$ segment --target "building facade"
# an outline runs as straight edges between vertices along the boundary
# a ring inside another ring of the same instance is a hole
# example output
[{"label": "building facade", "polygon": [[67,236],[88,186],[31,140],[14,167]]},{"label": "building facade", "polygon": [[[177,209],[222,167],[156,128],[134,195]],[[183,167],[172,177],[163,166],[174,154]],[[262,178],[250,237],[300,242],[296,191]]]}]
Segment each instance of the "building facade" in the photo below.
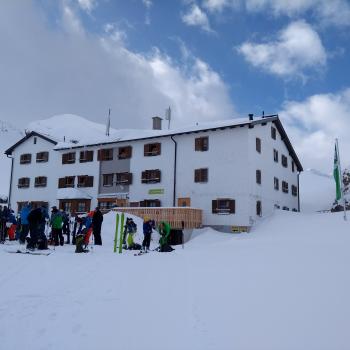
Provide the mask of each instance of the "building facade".
[{"label": "building facade", "polygon": [[[277,115],[262,118],[212,123],[211,126],[162,131],[154,136],[121,138],[117,141],[106,138],[97,144],[60,144],[54,141],[40,140],[38,136],[33,135],[11,147],[6,153],[12,155],[14,164],[11,183],[11,205],[15,208],[25,201],[39,202],[46,198],[49,206],[56,205],[68,211],[85,212],[98,205],[103,209],[108,209],[114,206],[147,207],[164,207],[185,206],[203,209],[203,224],[208,225],[227,231],[236,226],[250,227],[259,217],[271,214],[277,208],[288,210],[299,211],[299,189],[298,180],[302,167]],[[31,154],[33,158],[40,151],[45,151],[45,145],[49,153],[49,159],[44,167],[40,163],[20,164],[24,154]],[[38,175],[48,178],[46,188],[33,186]],[[31,181],[23,187],[19,181],[25,171]],[[33,143],[32,137],[37,137],[37,144]]]}]

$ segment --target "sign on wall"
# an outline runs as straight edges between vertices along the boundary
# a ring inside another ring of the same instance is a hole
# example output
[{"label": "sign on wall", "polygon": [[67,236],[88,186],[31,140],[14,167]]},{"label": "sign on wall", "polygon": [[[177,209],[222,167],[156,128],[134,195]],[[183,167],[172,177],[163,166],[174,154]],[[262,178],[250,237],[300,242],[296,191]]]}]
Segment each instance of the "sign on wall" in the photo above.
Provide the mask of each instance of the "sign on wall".
[{"label": "sign on wall", "polygon": [[163,194],[164,194],[164,189],[150,189],[148,192],[148,194],[152,195]]}]

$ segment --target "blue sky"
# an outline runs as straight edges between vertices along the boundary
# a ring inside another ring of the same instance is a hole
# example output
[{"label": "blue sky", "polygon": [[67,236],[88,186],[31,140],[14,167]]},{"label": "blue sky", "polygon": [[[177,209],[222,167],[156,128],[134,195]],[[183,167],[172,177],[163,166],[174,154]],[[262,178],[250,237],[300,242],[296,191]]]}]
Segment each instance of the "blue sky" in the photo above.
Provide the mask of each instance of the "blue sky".
[{"label": "blue sky", "polygon": [[157,115],[163,116],[166,106],[172,107],[175,126],[196,122],[231,118],[251,114],[260,115],[262,111],[279,114],[305,167],[315,167],[326,171],[331,169],[333,143],[336,136],[346,151],[346,162],[350,163],[349,117],[350,113],[349,51],[350,47],[350,3],[345,0],[86,0],[34,0],[25,2],[3,2],[0,6],[0,44],[2,48],[0,91],[4,99],[0,107],[1,118],[24,126],[30,121],[64,113],[76,114],[104,123],[108,108],[112,108],[112,127],[150,127],[150,117]]}]

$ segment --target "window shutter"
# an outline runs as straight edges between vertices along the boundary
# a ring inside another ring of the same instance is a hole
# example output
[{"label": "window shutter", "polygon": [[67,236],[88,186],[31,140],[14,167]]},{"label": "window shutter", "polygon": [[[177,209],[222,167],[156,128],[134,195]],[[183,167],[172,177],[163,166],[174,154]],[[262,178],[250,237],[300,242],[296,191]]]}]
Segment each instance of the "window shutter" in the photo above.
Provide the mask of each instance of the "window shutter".
[{"label": "window shutter", "polygon": [[195,151],[200,151],[201,149],[201,140],[200,138],[196,138],[195,141]]},{"label": "window shutter", "polygon": [[161,143],[156,143],[156,148],[157,150],[156,154],[159,155],[161,154]]},{"label": "window shutter", "polygon": [[155,171],[156,175],[157,180],[158,178],[157,182],[160,182],[161,180],[161,171],[158,169]]},{"label": "window shutter", "polygon": [[201,177],[201,181],[203,182],[207,182],[208,180],[208,169],[202,169],[201,174],[202,172]]},{"label": "window shutter", "polygon": [[147,181],[147,171],[143,171],[142,173],[141,180],[142,183],[146,183]]},{"label": "window shutter", "polygon": [[132,184],[132,173],[128,173],[128,183],[129,185]]},{"label": "window shutter", "polygon": [[200,169],[195,169],[194,180],[196,183],[200,182]]},{"label": "window shutter", "polygon": [[62,154],[62,164],[66,164],[67,162],[67,154]]},{"label": "window shutter", "polygon": [[161,205],[161,203],[159,199],[155,199],[157,200],[154,200],[155,204],[156,207],[160,207]]},{"label": "window shutter", "polygon": [[130,158],[132,157],[132,148],[133,147],[129,146],[127,148],[127,157]]},{"label": "window shutter", "polygon": [[235,213],[235,200],[229,200],[229,213]]},{"label": "window shutter", "polygon": [[216,200],[212,200],[212,213],[217,213],[218,211],[218,201]]},{"label": "window shutter", "polygon": [[65,186],[65,178],[59,178],[58,183],[58,188],[64,188]]},{"label": "window shutter", "polygon": [[148,155],[150,146],[148,145],[150,144],[145,144],[144,147],[144,155]]}]

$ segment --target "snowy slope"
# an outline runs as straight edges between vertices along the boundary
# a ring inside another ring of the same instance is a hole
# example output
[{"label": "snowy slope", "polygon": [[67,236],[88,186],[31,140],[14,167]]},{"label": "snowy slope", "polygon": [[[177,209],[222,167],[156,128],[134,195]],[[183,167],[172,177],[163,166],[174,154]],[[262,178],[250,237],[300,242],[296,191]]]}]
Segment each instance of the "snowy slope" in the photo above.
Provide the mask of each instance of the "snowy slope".
[{"label": "snowy slope", "polygon": [[8,197],[11,166],[11,160],[4,155],[4,151],[24,136],[24,132],[16,128],[9,123],[4,121],[0,120],[0,179],[0,197]]},{"label": "snowy slope", "polygon": [[234,235],[219,233],[209,229],[199,230],[183,250],[179,247],[172,253],[151,253],[136,258],[131,251],[113,255],[114,213],[105,216],[102,234],[104,246],[94,248],[92,253],[75,255],[73,246],[58,247],[49,257],[11,254],[5,252],[9,247],[0,245],[1,272],[0,327],[1,348],[9,350],[20,349],[78,349],[207,350],[311,350],[348,349],[350,338],[348,327],[350,323],[350,276],[347,269],[350,264],[350,223],[342,221],[342,214],[305,214],[277,211],[272,217],[265,219],[249,234]]}]

